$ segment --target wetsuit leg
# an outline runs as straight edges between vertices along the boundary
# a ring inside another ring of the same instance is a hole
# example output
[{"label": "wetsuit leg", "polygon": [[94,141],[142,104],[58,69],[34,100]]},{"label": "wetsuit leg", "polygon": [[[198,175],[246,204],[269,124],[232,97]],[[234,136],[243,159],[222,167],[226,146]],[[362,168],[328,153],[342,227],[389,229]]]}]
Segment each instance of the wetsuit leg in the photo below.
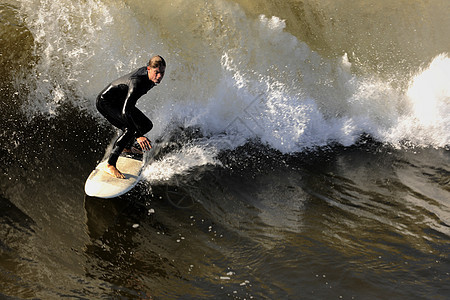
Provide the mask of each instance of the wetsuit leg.
[{"label": "wetsuit leg", "polygon": [[[117,108],[102,102],[100,97],[97,101],[97,108],[100,113],[113,125],[118,128],[124,130],[127,126],[126,122],[123,119],[121,111],[121,108]],[[134,107],[131,114],[135,124],[136,124],[137,130],[141,135],[143,135],[150,131],[153,127],[153,123],[138,109]]]},{"label": "wetsuit leg", "polygon": [[123,130],[126,126],[126,124],[122,118],[121,109],[120,107],[116,107],[104,102],[104,99],[103,101],[100,95],[97,99],[96,106],[98,111],[113,125],[118,128]]},{"label": "wetsuit leg", "polygon": [[99,111],[111,124],[120,129],[124,131],[123,132],[114,143],[113,149],[108,160],[108,164],[115,166],[120,155],[125,147],[131,147],[134,139],[138,137],[137,135],[143,135],[152,129],[153,125],[151,121],[138,109],[134,108],[132,112],[132,117],[134,121],[138,124],[138,128],[139,134],[135,130],[126,127],[126,123],[123,119],[120,108],[117,108],[104,103],[103,104],[102,100],[100,96],[97,100],[97,108]]},{"label": "wetsuit leg", "polygon": [[129,128],[125,128],[122,134],[116,141],[114,145],[113,150],[108,160],[108,164],[115,166],[118,159],[124,148],[131,148],[135,139],[139,136],[143,135],[151,130],[153,126],[152,122],[138,109],[134,108],[132,112],[132,118],[138,125],[139,135],[138,132]]},{"label": "wetsuit leg", "polygon": [[114,143],[113,149],[108,160],[108,164],[115,166],[119,156],[123,150],[132,140],[134,136],[134,132],[127,130],[126,125],[122,117],[121,111],[121,107],[116,107],[104,102],[104,101],[99,94],[96,105],[99,112],[113,125],[123,131],[121,135],[117,139]]},{"label": "wetsuit leg", "polygon": [[148,132],[153,128],[153,124],[150,119],[148,119],[146,115],[136,108],[134,108],[132,112],[132,117],[136,124],[138,132],[142,135],[146,134]]},{"label": "wetsuit leg", "polygon": [[116,166],[117,161],[124,148],[128,146],[134,140],[135,136],[135,131],[127,128],[123,131],[123,132],[115,142],[113,148],[112,152],[108,160],[108,164],[115,166]]}]

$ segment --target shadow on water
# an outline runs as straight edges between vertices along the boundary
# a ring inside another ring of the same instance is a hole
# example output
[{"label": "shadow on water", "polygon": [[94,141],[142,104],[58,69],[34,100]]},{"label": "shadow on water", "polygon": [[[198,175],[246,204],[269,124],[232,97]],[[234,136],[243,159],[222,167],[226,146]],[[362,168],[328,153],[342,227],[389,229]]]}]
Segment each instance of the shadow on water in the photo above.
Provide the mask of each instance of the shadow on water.
[{"label": "shadow on water", "polygon": [[138,252],[138,242],[133,241],[137,227],[133,227],[141,213],[141,208],[136,206],[125,197],[121,197],[113,199],[103,199],[86,196],[84,204],[87,216],[87,226],[90,242],[86,247],[85,254],[88,258],[89,262],[85,267],[86,276],[91,279],[106,281],[112,285],[109,294],[113,297],[121,296],[122,297],[144,299],[152,299],[144,290],[140,283],[140,273],[145,271],[152,274],[162,270],[150,270],[149,265],[152,269],[154,266],[144,261],[137,259],[135,253]]},{"label": "shadow on water", "polygon": [[16,244],[25,243],[35,232],[34,228],[36,224],[29,216],[7,199],[0,195],[0,259],[1,263],[0,268],[0,285],[1,289],[0,298],[11,299],[1,293],[11,294],[15,289],[20,289],[25,293],[32,294],[33,286],[19,275],[21,266],[15,262],[19,261],[33,263],[30,259],[16,251]]},{"label": "shadow on water", "polygon": [[[123,196],[111,199],[103,199],[85,196],[84,204],[87,217],[86,221],[90,242],[86,247],[85,254],[89,259],[90,263],[85,266],[87,277],[108,282],[112,285],[111,297],[125,297],[131,299],[152,299],[153,287],[158,295],[163,290],[166,294],[169,290],[157,288],[160,284],[172,285],[173,279],[184,280],[179,264],[175,262],[176,255],[169,250],[172,247],[176,248],[177,244],[173,244],[180,224],[176,223],[172,215],[194,206],[191,200],[188,208],[178,205],[185,201],[178,202],[173,206],[167,196],[167,191],[177,189],[177,187],[155,186],[149,193],[147,184],[139,184],[135,189]],[[174,195],[186,199],[186,195],[180,194],[180,190],[171,196],[173,200]],[[171,240],[168,244],[167,239]]]},{"label": "shadow on water", "polygon": [[1,224],[9,227],[24,234],[30,234],[34,232],[33,226],[36,225],[32,218],[31,218],[6,198],[0,195],[0,220]]}]

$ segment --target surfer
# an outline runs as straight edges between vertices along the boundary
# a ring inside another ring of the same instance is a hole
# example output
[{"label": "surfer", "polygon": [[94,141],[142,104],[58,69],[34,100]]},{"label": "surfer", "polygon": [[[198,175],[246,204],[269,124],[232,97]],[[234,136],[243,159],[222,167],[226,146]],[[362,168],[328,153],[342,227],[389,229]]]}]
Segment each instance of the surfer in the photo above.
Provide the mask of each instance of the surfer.
[{"label": "surfer", "polygon": [[119,178],[125,178],[123,174],[117,169],[116,164],[119,157],[122,152],[141,152],[133,146],[134,138],[143,150],[150,150],[151,146],[150,140],[144,135],[152,129],[153,125],[151,121],[135,106],[138,99],[145,94],[152,88],[161,82],[164,76],[166,65],[165,61],[161,56],[157,55],[151,58],[146,66],[140,68],[110,83],[97,97],[96,105],[99,112],[114,126],[122,130],[122,133],[115,142],[113,148],[112,152],[108,158],[106,171],[113,176]]}]

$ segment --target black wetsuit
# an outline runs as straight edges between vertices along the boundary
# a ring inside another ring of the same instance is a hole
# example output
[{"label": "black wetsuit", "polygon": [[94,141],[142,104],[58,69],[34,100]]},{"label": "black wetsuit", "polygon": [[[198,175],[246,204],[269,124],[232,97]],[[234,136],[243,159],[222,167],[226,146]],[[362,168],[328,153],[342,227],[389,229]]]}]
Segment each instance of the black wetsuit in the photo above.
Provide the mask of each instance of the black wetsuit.
[{"label": "black wetsuit", "polygon": [[109,84],[97,97],[96,105],[99,112],[112,124],[123,131],[123,132],[115,142],[112,152],[107,162],[115,167],[118,158],[125,147],[130,147],[136,138],[142,136],[151,130],[153,126],[152,122],[138,109],[135,107],[137,100],[156,85],[149,79],[146,67],[142,67],[118,79]]}]

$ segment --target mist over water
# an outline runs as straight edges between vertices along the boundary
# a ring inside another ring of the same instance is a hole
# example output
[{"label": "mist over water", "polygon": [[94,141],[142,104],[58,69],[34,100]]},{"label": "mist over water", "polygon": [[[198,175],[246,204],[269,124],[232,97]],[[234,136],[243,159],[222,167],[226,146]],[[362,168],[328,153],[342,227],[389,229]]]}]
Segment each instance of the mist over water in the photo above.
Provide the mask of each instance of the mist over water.
[{"label": "mist over water", "polygon": [[[63,296],[95,298],[114,297],[170,299],[183,298],[348,298],[387,297],[445,298],[448,280],[450,139],[450,50],[448,1],[380,1],[376,2],[311,0],[307,1],[93,1],[8,0],[0,3],[1,138],[0,295],[24,298],[55,298]],[[108,149],[115,132],[95,109],[95,97],[109,82],[145,64],[153,54],[161,54],[168,63],[165,80],[138,101],[138,107],[150,117],[155,126],[148,136],[153,142],[152,162],[144,170],[144,183],[128,195],[110,202],[84,197],[82,186],[88,174]],[[184,210],[169,196],[174,193],[193,205]]]}]

